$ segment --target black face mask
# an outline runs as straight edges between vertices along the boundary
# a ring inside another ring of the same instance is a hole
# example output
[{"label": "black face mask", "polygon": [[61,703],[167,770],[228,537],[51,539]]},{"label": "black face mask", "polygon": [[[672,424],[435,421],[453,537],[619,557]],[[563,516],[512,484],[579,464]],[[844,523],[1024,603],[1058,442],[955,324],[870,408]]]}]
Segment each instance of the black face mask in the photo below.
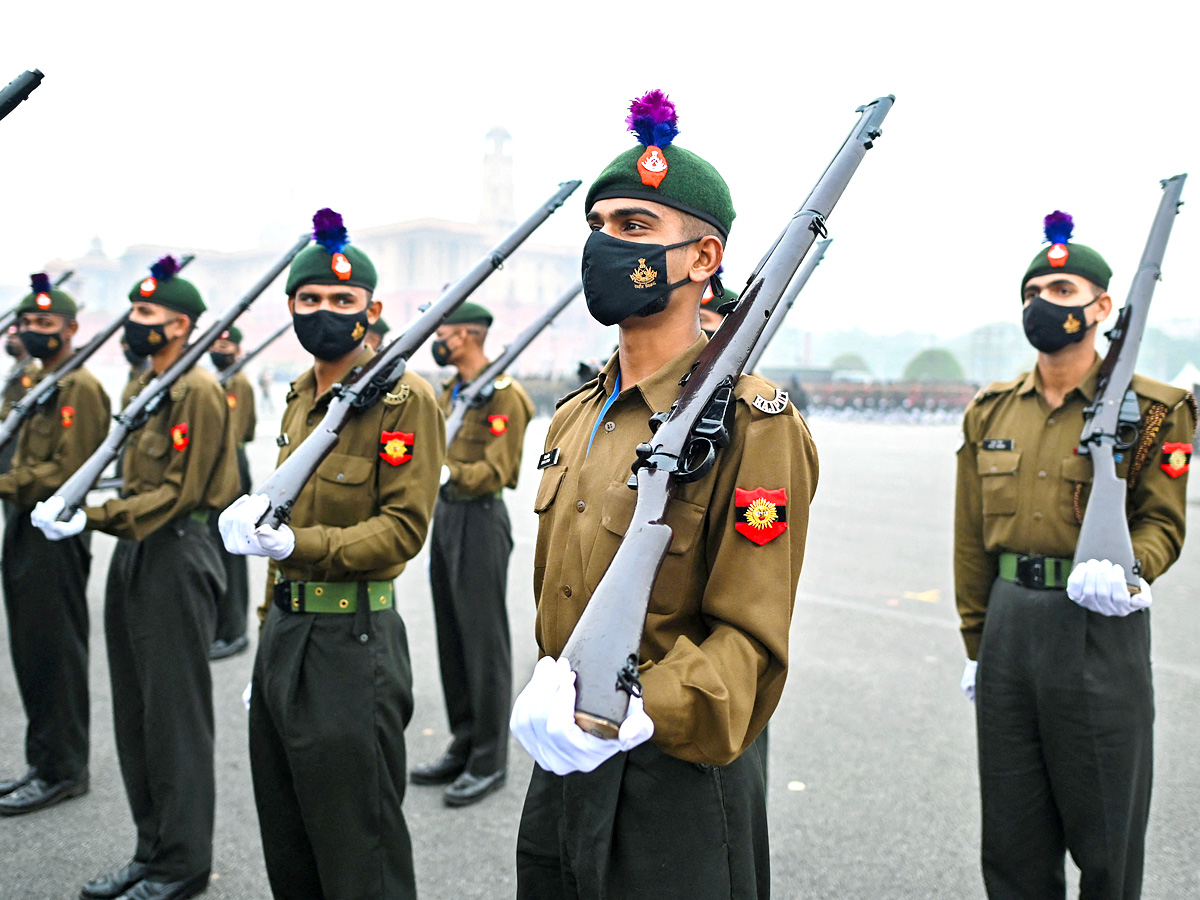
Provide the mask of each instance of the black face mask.
[{"label": "black face mask", "polygon": [[446,340],[442,339],[435,339],[431,345],[431,353],[435,362],[439,366],[445,366],[449,364],[451,351]]},{"label": "black face mask", "polygon": [[234,354],[220,353],[214,351],[209,354],[212,363],[219,371],[223,371],[233,364],[236,358]]},{"label": "black face mask", "polygon": [[17,335],[11,335],[6,338],[5,345],[5,350],[8,355],[14,358],[20,358],[24,355],[23,350],[23,344]]},{"label": "black face mask", "polygon": [[1027,339],[1035,349],[1045,353],[1053,353],[1081,340],[1096,323],[1086,324],[1086,309],[1097,301],[1099,297],[1082,306],[1060,306],[1037,296],[1023,310],[1023,326]]},{"label": "black face mask", "polygon": [[297,337],[304,349],[318,359],[325,361],[334,361],[345,357],[361,343],[367,331],[368,318],[365,310],[354,313],[340,313],[320,308],[312,313],[293,315],[293,326]]},{"label": "black face mask", "polygon": [[687,278],[673,284],[667,283],[667,251],[697,242],[690,240],[669,245],[647,244],[621,240],[594,230],[585,244],[582,256],[582,275],[585,298],[590,314],[603,325],[614,325],[642,311],[659,300],[663,309],[672,290],[691,282]]},{"label": "black face mask", "polygon": [[150,325],[127,320],[124,326],[125,339],[130,352],[143,357],[151,356],[165,347],[169,342],[165,332],[165,323],[154,324]]},{"label": "black face mask", "polygon": [[61,331],[51,334],[47,334],[26,330],[20,330],[18,335],[26,350],[32,357],[43,360],[54,356],[62,347],[63,343]]},{"label": "black face mask", "polygon": [[123,355],[131,367],[140,367],[145,363],[146,359],[145,355],[136,354],[127,346],[123,348]]}]

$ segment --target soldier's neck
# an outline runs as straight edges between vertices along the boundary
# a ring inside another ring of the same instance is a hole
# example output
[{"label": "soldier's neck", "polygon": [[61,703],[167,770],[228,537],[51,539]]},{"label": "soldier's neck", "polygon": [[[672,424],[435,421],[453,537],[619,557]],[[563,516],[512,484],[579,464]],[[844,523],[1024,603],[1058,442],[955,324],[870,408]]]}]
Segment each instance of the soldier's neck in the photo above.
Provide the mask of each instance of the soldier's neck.
[{"label": "soldier's neck", "polygon": [[460,382],[465,385],[473,381],[487,365],[486,357],[480,348],[472,348],[469,358],[455,363],[459,376]]},{"label": "soldier's neck", "polygon": [[361,343],[353,351],[341,358],[331,361],[327,361],[314,358],[313,370],[316,386],[316,396],[320,397],[324,394],[335,384],[342,380],[352,367],[362,350]]},{"label": "soldier's neck", "polygon": [[64,342],[59,352],[52,357],[43,360],[43,370],[48,372],[56,369],[72,355],[72,348],[70,342]]},{"label": "soldier's neck", "polygon": [[156,376],[166,371],[182,354],[186,344],[186,335],[170,341],[162,350],[150,357],[151,365]]},{"label": "soldier's neck", "polygon": [[619,337],[619,363],[622,391],[653,374],[693,345],[700,336],[698,317],[693,307],[690,316],[678,314],[673,303],[667,310],[646,318],[631,317],[620,324]]},{"label": "soldier's neck", "polygon": [[1066,396],[1083,382],[1095,359],[1094,338],[1070,345],[1052,354],[1039,352],[1037,366],[1046,400],[1051,409],[1057,409],[1062,405]]}]

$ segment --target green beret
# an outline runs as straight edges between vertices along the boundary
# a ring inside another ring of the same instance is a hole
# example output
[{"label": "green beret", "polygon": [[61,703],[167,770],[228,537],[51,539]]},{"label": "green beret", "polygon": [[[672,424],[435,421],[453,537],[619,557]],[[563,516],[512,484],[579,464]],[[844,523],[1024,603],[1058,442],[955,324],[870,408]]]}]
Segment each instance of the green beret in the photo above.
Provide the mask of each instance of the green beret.
[{"label": "green beret", "polygon": [[219,339],[227,340],[236,345],[241,345],[243,338],[243,334],[237,326],[232,325],[224,332],[223,332]]},{"label": "green beret", "polygon": [[73,318],[77,312],[77,304],[69,294],[52,286],[48,277],[42,272],[31,277],[31,292],[22,299],[16,310],[16,314],[27,313],[53,313]]},{"label": "green beret", "polygon": [[490,327],[493,322],[493,316],[486,308],[479,304],[468,301],[462,304],[442,322],[446,325],[469,324],[479,324]]},{"label": "green beret", "polygon": [[368,328],[368,333],[373,333],[381,337],[385,336],[390,330],[390,328],[381,316],[375,323],[371,324]]},{"label": "green beret", "polygon": [[353,245],[347,245],[338,256],[342,256],[351,268],[348,273],[336,271],[334,267],[334,255],[321,245],[314,243],[305,248],[293,261],[288,273],[286,289],[287,296],[294,296],[300,287],[307,284],[320,285],[344,285],[364,288],[373,292],[378,282],[374,265],[365,252]]},{"label": "green beret", "polygon": [[1070,241],[1073,231],[1073,221],[1070,215],[1057,210],[1044,218],[1044,234],[1050,245],[1037,253],[1028,267],[1021,284],[1021,294],[1030,279],[1041,276],[1060,273],[1073,274],[1083,277],[1102,289],[1107,290],[1112,274],[1111,268],[1100,254],[1088,246]]},{"label": "green beret", "polygon": [[153,303],[187,315],[194,321],[207,309],[197,288],[189,281],[178,277],[162,280],[158,280],[150,276],[136,283],[131,289],[128,295],[130,301],[143,301]]}]

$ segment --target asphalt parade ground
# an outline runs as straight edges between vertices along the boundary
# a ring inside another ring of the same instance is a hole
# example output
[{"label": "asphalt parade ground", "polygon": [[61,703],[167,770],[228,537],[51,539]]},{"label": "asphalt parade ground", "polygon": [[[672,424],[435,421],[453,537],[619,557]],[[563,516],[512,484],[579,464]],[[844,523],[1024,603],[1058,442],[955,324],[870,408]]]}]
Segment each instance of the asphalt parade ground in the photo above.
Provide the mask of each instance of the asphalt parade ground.
[{"label": "asphalt parade ground", "polygon": [[[978,861],[979,816],[972,708],[957,689],[964,658],[953,601],[951,558],[955,425],[919,426],[815,419],[811,424],[820,452],[821,474],[792,629],[791,667],[783,700],[771,723],[769,793],[774,897],[785,898],[982,898]],[[1157,708],[1155,778],[1144,897],[1164,900],[1200,896],[1200,767],[1195,758],[1200,726],[1200,539],[1193,538],[1178,564],[1154,586],[1153,629]],[[102,614],[103,588],[114,539],[96,534],[90,584],[92,727],[91,792],[33,815],[0,820],[0,900],[75,898],[83,881],[130,859],[134,834],[115,758]],[[404,806],[413,841],[420,895],[431,900],[514,896],[514,849],[521,805],[532,762],[514,741],[507,787],[470,808],[455,810],[443,806],[439,788],[409,787]],[[213,664],[218,790],[212,900],[269,897],[249,774],[246,717],[240,696],[251,672],[252,652]],[[407,624],[415,679],[416,712],[407,732],[409,765],[434,759],[447,743],[424,551],[397,581],[397,605]],[[533,468],[548,423],[542,418],[530,427],[522,484],[506,496],[516,536],[508,591],[518,691],[535,662],[531,569],[536,523],[531,507],[538,474]],[[0,774],[23,772],[23,718],[1,623],[5,659],[0,665]],[[249,447],[256,481],[270,472],[275,454],[272,414],[260,414],[259,438]],[[1200,522],[1200,484],[1193,484],[1189,513]],[[262,586],[266,564],[252,562],[252,584]]]}]

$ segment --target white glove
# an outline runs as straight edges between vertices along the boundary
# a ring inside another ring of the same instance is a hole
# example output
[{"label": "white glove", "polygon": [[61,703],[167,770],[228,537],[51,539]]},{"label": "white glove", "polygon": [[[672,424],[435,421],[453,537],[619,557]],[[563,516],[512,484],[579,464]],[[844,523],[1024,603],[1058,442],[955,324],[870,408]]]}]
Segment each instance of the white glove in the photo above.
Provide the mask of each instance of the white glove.
[{"label": "white glove", "polygon": [[58,521],[58,517],[65,508],[66,500],[57,494],[49,498],[36,504],[31,514],[31,522],[42,531],[48,540],[57,541],[77,535],[86,528],[86,513],[79,507],[68,521]]},{"label": "white glove", "polygon": [[960,682],[960,688],[967,699],[973,703],[975,700],[975,683],[978,664],[976,660],[967,659]]},{"label": "white glove", "polygon": [[242,495],[222,512],[218,520],[218,527],[227,552],[238,555],[267,556],[276,561],[286,559],[293,552],[295,545],[295,533],[286,525],[275,528],[265,524],[260,526],[256,524],[270,505],[267,495]]},{"label": "white glove", "polygon": [[1075,602],[1089,610],[1105,616],[1125,616],[1137,610],[1149,607],[1152,601],[1149,585],[1140,578],[1141,592],[1135,596],[1131,596],[1122,567],[1107,560],[1092,559],[1076,566],[1068,578],[1067,595]]},{"label": "white glove", "polygon": [[252,681],[247,683],[247,684],[242,694],[242,700],[247,712],[250,710],[252,690]]},{"label": "white glove", "polygon": [[447,465],[443,464],[440,471],[439,481],[439,485],[443,485],[447,484],[451,476],[451,471]]},{"label": "white glove", "polygon": [[646,713],[641,698],[631,697],[627,715],[615,740],[606,740],[584,732],[575,722],[575,674],[565,656],[557,660],[546,657],[539,661],[529,683],[517,698],[510,720],[510,730],[542,768],[560,776],[575,772],[590,772],[617,753],[630,750],[648,740],[653,735],[654,725]]}]

